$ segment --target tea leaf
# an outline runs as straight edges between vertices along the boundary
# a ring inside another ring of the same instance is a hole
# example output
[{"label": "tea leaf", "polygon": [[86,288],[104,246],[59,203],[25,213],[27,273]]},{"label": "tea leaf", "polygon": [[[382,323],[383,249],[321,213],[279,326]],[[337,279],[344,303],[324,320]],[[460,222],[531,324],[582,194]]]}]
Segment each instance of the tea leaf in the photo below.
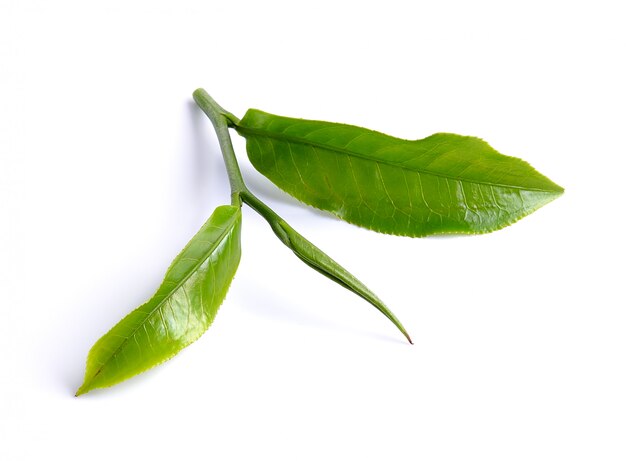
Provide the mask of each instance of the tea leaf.
[{"label": "tea leaf", "polygon": [[283,220],[279,220],[278,224],[283,231],[282,234],[287,238],[279,237],[294,253],[294,254],[306,264],[323,275],[364,299],[370,303],[384,315],[399,329],[411,344],[413,343],[408,333],[397,318],[377,296],[358,279],[296,231]]},{"label": "tea leaf", "polygon": [[305,203],[330,212],[351,223],[384,233],[414,236],[447,233],[481,233],[490,232],[511,224],[561,195],[563,189],[522,160],[500,154],[480,138],[440,133],[416,141],[404,140],[363,128],[342,124],[282,117],[251,109],[235,127],[238,133],[245,137],[248,155],[255,168],[282,189]]},{"label": "tea leaf", "polygon": [[203,226],[171,264],[160,287],[150,300],[130,313],[94,344],[88,356],[84,382],[75,395],[83,394],[95,388],[108,387],[149,369],[169,359],[201,336],[211,324],[226,294],[237,268],[241,254],[240,238],[241,220],[240,206],[219,206]]}]

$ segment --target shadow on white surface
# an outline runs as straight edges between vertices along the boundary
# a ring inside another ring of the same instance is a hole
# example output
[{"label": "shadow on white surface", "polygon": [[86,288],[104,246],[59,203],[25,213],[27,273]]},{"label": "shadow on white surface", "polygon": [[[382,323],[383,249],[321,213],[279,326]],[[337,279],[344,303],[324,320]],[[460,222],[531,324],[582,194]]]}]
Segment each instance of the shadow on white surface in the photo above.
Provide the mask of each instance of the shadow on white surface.
[{"label": "shadow on white surface", "polygon": [[[285,328],[293,328],[293,326],[304,327],[303,331],[320,330],[329,333],[339,333],[352,336],[358,336],[383,341],[401,344],[407,344],[400,332],[398,337],[369,331],[364,327],[353,326],[332,320],[332,313],[329,308],[319,315],[314,315],[310,310],[306,310],[298,300],[290,300],[282,297],[275,291],[248,278],[239,282],[240,288],[237,294],[239,303],[246,312],[258,317],[263,317],[273,322],[277,321],[281,323],[291,324]],[[389,321],[381,315],[379,321],[384,322]],[[363,301],[366,308],[373,308]],[[324,304],[330,304],[334,301],[329,301]],[[332,306],[337,309],[342,306]],[[246,288],[240,287],[245,283]]]},{"label": "shadow on white surface", "polygon": [[222,159],[220,149],[214,134],[212,126],[206,116],[191,99],[187,104],[186,116],[190,119],[185,125],[184,141],[182,147],[185,151],[182,157],[187,160],[181,182],[185,183],[187,195],[186,200],[196,203],[199,208],[198,212],[202,214],[202,219],[208,219],[207,211],[228,200],[230,190],[226,171]]}]

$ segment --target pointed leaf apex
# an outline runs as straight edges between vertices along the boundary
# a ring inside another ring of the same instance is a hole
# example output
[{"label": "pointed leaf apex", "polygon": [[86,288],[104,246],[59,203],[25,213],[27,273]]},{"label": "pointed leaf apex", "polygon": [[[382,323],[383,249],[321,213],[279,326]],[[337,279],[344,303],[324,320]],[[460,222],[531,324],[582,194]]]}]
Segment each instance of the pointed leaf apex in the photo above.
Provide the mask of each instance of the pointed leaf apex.
[{"label": "pointed leaf apex", "polygon": [[74,395],[75,397],[79,397],[79,396],[87,393],[88,391],[89,393],[89,389],[86,388],[85,384],[81,385]]}]

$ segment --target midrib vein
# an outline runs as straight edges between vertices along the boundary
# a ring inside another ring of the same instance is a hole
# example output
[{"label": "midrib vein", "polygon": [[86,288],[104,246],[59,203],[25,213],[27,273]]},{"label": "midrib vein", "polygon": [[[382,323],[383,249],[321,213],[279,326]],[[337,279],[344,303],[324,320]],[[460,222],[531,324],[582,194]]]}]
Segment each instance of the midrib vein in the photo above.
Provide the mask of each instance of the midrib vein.
[{"label": "midrib vein", "polygon": [[263,137],[293,143],[311,146],[317,148],[347,155],[348,156],[401,169],[406,171],[413,172],[474,184],[532,191],[551,193],[561,193],[556,190],[521,186],[468,179],[435,172],[426,169],[414,168],[409,168],[405,166],[382,159],[375,159],[359,153],[337,146],[331,146],[307,139],[264,130],[237,125],[235,128],[238,133],[247,133],[254,136]]}]

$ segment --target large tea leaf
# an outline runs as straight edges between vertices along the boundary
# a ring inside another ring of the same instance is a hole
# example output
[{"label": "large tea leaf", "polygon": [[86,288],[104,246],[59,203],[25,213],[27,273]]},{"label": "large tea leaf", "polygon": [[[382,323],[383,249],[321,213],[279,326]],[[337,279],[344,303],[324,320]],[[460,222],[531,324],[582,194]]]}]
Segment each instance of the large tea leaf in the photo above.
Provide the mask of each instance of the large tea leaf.
[{"label": "large tea leaf", "polygon": [[212,322],[235,274],[241,255],[240,241],[241,211],[239,207],[223,206],[217,208],[208,220],[171,264],[160,287],[150,300],[129,314],[97,341],[89,353],[84,382],[76,394],[80,395],[96,388],[111,386],[146,370],[172,357],[203,334]]},{"label": "large tea leaf", "polygon": [[443,233],[483,233],[502,228],[529,214],[560,195],[564,190],[520,159],[500,154],[479,138],[441,133],[416,141],[404,140],[355,126],[282,117],[251,109],[236,126],[237,132],[246,138],[248,155],[254,167],[282,189],[305,203],[330,212],[347,221],[379,232],[415,236]]}]

